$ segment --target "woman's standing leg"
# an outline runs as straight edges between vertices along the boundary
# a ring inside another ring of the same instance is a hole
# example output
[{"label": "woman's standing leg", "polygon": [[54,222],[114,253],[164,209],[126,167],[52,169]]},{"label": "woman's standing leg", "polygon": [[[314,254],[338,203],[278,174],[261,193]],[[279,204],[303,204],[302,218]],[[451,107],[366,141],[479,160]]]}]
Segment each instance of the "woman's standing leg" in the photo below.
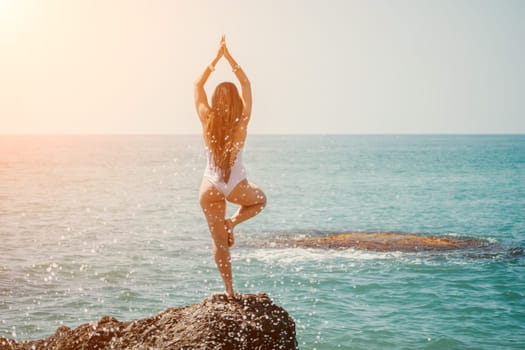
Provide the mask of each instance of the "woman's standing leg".
[{"label": "woman's standing leg", "polygon": [[234,294],[232,283],[232,276],[231,261],[228,242],[228,233],[225,225],[226,203],[224,196],[212,185],[204,178],[201,186],[199,198],[201,207],[207,220],[209,229],[213,240],[213,251],[216,264],[219,271],[224,282],[226,294],[230,296]]}]

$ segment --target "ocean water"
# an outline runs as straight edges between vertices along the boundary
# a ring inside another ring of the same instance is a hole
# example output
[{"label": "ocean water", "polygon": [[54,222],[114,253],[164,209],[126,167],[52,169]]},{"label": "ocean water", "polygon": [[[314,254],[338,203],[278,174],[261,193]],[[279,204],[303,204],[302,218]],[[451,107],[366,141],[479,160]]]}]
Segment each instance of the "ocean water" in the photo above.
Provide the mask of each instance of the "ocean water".
[{"label": "ocean water", "polygon": [[[268,206],[258,217],[237,227],[237,244],[232,251],[235,287],[242,293],[266,292],[296,320],[299,349],[523,349],[525,345],[525,259],[519,248],[525,247],[525,136],[402,135],[364,136],[249,136],[244,158],[250,180],[261,186],[268,196]],[[212,293],[223,289],[212,258],[210,237],[197,198],[205,160],[200,136],[71,136],[0,136],[0,336],[24,340],[50,336],[59,325],[74,327],[110,315],[122,320],[148,317],[166,308],[199,302]],[[445,236],[451,235],[483,238],[495,242],[495,248],[484,252],[414,253],[257,248],[255,242],[268,239],[319,236],[350,231],[369,232],[385,231]]]}]

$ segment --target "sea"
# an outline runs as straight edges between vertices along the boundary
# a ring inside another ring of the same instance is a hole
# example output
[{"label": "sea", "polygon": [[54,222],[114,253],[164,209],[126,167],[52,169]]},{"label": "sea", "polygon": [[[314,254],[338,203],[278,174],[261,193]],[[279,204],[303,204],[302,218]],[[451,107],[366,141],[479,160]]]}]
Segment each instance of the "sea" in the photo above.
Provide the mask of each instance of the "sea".
[{"label": "sea", "polygon": [[[236,228],[236,246],[231,249],[235,289],[242,293],[267,293],[277,304],[285,308],[296,322],[298,349],[525,349],[525,135],[249,135],[243,156],[249,180],[262,188],[269,199],[264,212]],[[197,303],[224,289],[212,257],[211,238],[197,199],[206,157],[200,135],[4,135],[0,137],[0,336],[22,341],[50,336],[61,324],[73,328],[108,315],[123,321],[149,317],[167,308]],[[492,242],[490,249],[447,252],[386,252],[284,248],[257,244],[271,240],[326,236],[347,232],[391,232],[433,236],[478,238]],[[229,215],[237,209],[230,206]]]}]

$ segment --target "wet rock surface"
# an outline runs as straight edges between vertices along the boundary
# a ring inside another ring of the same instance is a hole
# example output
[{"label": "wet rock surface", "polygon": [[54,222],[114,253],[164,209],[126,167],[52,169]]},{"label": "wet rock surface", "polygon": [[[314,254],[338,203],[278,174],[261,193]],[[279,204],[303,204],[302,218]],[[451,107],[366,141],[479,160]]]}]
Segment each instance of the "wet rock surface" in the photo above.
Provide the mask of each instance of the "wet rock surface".
[{"label": "wet rock surface", "polygon": [[412,234],[392,233],[378,233],[347,233],[322,237],[314,237],[301,239],[287,240],[275,240],[263,244],[267,247],[317,248],[324,249],[346,249],[350,248],[368,250],[383,252],[397,251],[406,252],[431,251],[445,251],[486,248],[495,245],[486,240],[473,238],[421,236]]},{"label": "wet rock surface", "polygon": [[74,350],[89,349],[204,349],[208,350],[229,349],[255,349],[259,350],[282,349],[296,349],[295,323],[285,310],[277,305],[265,294],[244,294],[231,299],[223,295],[214,295],[197,304],[181,307],[167,309],[152,317],[135,321],[121,322],[114,318],[107,316],[96,322],[81,325],[75,329],[62,326],[49,338],[32,341],[20,342],[0,337],[0,350],[9,349],[70,349]]}]

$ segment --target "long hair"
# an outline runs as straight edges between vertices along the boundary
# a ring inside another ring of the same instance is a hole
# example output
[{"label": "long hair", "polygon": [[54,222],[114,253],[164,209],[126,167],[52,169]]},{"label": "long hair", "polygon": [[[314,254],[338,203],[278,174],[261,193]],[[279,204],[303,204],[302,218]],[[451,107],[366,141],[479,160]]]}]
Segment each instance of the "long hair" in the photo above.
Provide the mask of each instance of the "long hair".
[{"label": "long hair", "polygon": [[216,166],[218,167],[224,181],[228,182],[232,166],[235,161],[237,154],[237,149],[234,148],[234,142],[233,137],[238,126],[243,109],[243,102],[234,83],[228,82],[223,82],[218,85],[213,94],[211,102],[211,110],[206,122],[205,133],[205,137],[206,143],[212,154]]}]

